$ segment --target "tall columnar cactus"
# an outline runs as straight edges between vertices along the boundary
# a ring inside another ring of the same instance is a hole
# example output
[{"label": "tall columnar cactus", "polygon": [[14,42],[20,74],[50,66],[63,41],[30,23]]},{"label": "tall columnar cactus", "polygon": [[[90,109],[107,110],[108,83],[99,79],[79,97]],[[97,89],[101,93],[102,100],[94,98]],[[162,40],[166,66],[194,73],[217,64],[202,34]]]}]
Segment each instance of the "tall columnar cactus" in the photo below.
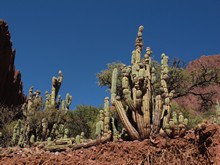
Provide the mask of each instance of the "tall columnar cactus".
[{"label": "tall columnar cactus", "polygon": [[20,134],[21,134],[21,120],[19,119],[15,126],[14,126],[12,138],[12,145],[14,145],[18,143]]},{"label": "tall columnar cactus", "polygon": [[98,138],[99,137],[103,136],[104,130],[104,117],[103,110],[100,110],[99,115],[99,120],[96,124],[96,130],[95,134]]},{"label": "tall columnar cactus", "polygon": [[53,77],[52,79],[52,83],[51,98],[51,105],[54,106],[55,106],[57,95],[59,91],[63,78],[63,75],[61,70],[59,71],[58,72],[58,77]]},{"label": "tall columnar cactus", "polygon": [[104,110],[100,110],[99,116],[99,120],[96,124],[96,130],[95,134],[97,137],[98,138],[112,136],[113,138],[113,140],[117,140],[119,138],[119,134],[118,130],[117,130],[115,125],[115,121],[113,117],[110,117],[110,111],[109,102],[109,98],[107,97],[105,97],[104,102]]},{"label": "tall columnar cactus", "polygon": [[69,108],[72,102],[72,97],[68,92],[66,95],[66,100],[62,100],[61,109],[64,110],[69,110]]},{"label": "tall columnar cactus", "polygon": [[107,97],[105,97],[104,102],[104,121],[103,125],[104,123],[103,127],[104,125],[103,132],[104,130],[104,135],[107,135],[109,130],[110,130],[110,121],[109,106],[109,98]]},{"label": "tall columnar cactus", "polygon": [[66,108],[69,110],[70,105],[72,101],[72,97],[68,92],[66,95],[66,102],[65,100],[66,104]]},{"label": "tall columnar cactus", "polygon": [[45,92],[46,100],[44,104],[43,101],[42,96],[40,96],[40,91],[38,90],[34,92],[32,86],[29,90],[28,98],[27,103],[23,103],[22,110],[24,117],[23,122],[19,121],[15,127],[12,139],[12,145],[24,146],[27,144],[33,144],[34,141],[45,141],[49,136],[52,140],[65,137],[68,137],[68,132],[64,127],[66,115],[72,100],[72,97],[68,92],[64,101],[65,110],[65,111],[59,111],[61,100],[61,96],[59,95],[56,101],[56,99],[62,80],[63,76],[61,71],[59,71],[58,78],[54,77],[52,79],[52,92],[50,95],[47,91]]},{"label": "tall columnar cactus", "polygon": [[116,96],[117,81],[118,71],[117,69],[114,69],[112,75],[112,80],[111,95],[111,102],[114,102],[114,100]]},{"label": "tall columnar cactus", "polygon": [[116,96],[117,91],[116,85],[117,83],[118,71],[116,67],[113,71],[112,79],[111,98],[112,104],[115,106],[121,120],[126,130],[132,139],[142,139],[149,138],[151,134],[158,134],[162,126],[163,130],[168,123],[170,118],[171,111],[170,106],[170,101],[173,95],[173,91],[169,93],[167,87],[166,81],[168,77],[168,57],[164,54],[162,54],[161,67],[161,85],[160,89],[161,93],[162,94],[155,97],[154,94],[153,84],[156,82],[155,69],[152,65],[151,58],[152,50],[148,47],[143,59],[141,59],[141,53],[143,46],[142,31],[143,33],[143,26],[140,26],[138,32],[136,40],[136,49],[132,51],[131,66],[124,66],[121,68],[122,78],[123,97]]}]

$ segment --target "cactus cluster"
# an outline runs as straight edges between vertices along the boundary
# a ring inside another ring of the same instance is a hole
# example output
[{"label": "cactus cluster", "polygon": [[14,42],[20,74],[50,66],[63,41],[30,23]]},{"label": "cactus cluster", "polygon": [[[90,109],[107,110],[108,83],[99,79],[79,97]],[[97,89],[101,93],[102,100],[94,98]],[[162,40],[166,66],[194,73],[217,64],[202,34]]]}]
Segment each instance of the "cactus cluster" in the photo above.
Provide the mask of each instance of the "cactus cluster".
[{"label": "cactus cluster", "polygon": [[[129,135],[133,139],[145,139],[150,137],[151,135],[158,134],[161,129],[165,130],[166,126],[169,122],[171,115],[171,108],[170,104],[174,93],[174,91],[168,91],[166,79],[168,78],[168,57],[164,54],[161,55],[161,64],[160,87],[160,95],[155,96],[155,92],[154,85],[156,82],[156,78],[155,69],[152,64],[151,56],[152,52],[149,47],[146,48],[146,52],[143,59],[141,58],[141,54],[143,46],[142,34],[144,27],[140,26],[138,30],[136,41],[136,49],[132,53],[131,62],[131,66],[122,66],[120,71],[116,68],[113,71],[112,76],[111,99],[112,105],[115,106],[123,125]],[[122,74],[122,84],[123,96],[117,96],[116,86],[118,79],[118,75],[120,72]]]},{"label": "cactus cluster", "polygon": [[19,119],[15,126],[14,125],[12,140],[12,144],[14,145],[18,143],[19,145],[20,141],[19,139],[20,137],[21,132],[22,134],[21,129],[21,120]]},{"label": "cactus cluster", "polygon": [[45,95],[46,100],[44,103],[40,91],[38,90],[34,92],[32,86],[29,90],[28,99],[27,97],[27,102],[23,104],[22,108],[24,119],[18,121],[14,128],[12,139],[12,145],[17,145],[21,146],[30,145],[37,141],[44,141],[48,139],[48,138],[52,139],[67,138],[69,133],[68,129],[64,127],[66,115],[72,100],[72,96],[68,92],[66,96],[66,100],[63,100],[61,109],[60,110],[61,97],[58,93],[63,79],[63,75],[61,71],[58,72],[58,77],[52,77],[52,89],[50,94],[46,90]]},{"label": "cactus cluster", "polygon": [[18,121],[14,128],[12,140],[12,145],[18,145],[22,147],[29,145],[43,145],[47,150],[54,151],[60,151],[69,148],[77,149],[78,148],[92,146],[101,143],[109,141],[112,137],[117,140],[118,136],[118,132],[114,124],[114,119],[110,117],[109,110],[109,99],[107,96],[104,101],[104,110],[100,110],[100,121],[96,125],[96,134],[98,138],[96,140],[86,139],[83,132],[79,135],[74,138],[69,136],[69,130],[65,126],[65,118],[70,105],[72,100],[72,96],[68,93],[66,95],[66,100],[62,100],[58,93],[62,82],[63,76],[61,71],[59,71],[59,77],[52,77],[52,91],[50,94],[46,90],[45,95],[46,101],[44,102],[39,90],[35,91],[33,87],[30,88],[28,97],[27,102],[23,104],[22,109],[24,115],[24,119]]},{"label": "cactus cluster", "polygon": [[107,96],[104,100],[104,109],[100,110],[98,123],[97,121],[96,125],[96,129],[95,136],[96,134],[96,139],[92,140],[93,139],[86,139],[85,136],[84,132],[81,132],[81,134],[76,136],[77,137],[73,138],[67,136],[68,132],[68,129],[65,129],[64,137],[63,138],[55,139],[54,140],[50,138],[45,144],[45,142],[37,143],[38,144],[42,144],[46,145],[45,148],[50,151],[62,151],[68,149],[66,148],[76,149],[84,147],[88,147],[92,146],[112,140],[118,140],[119,137],[120,139],[120,135],[116,128],[115,123],[115,121],[113,117],[111,117],[110,112],[109,99]]},{"label": "cactus cluster", "polygon": [[113,117],[110,117],[109,102],[109,98],[107,97],[105,97],[104,102],[104,110],[100,110],[99,119],[100,119],[96,124],[96,130],[95,134],[97,137],[98,138],[102,137],[106,137],[110,135],[113,137],[113,140],[117,140],[119,138],[119,134],[118,130],[117,130],[115,125],[115,121]]},{"label": "cactus cluster", "polygon": [[171,138],[178,137],[184,137],[186,133],[188,123],[188,119],[184,117],[182,112],[179,112],[178,114],[174,111],[173,111],[168,123],[166,123],[164,130],[162,129],[160,130],[160,134],[161,133],[165,132],[167,136]]},{"label": "cactus cluster", "polygon": [[[121,134],[118,131],[115,125],[115,119],[110,114],[109,98],[107,96],[104,100],[104,109],[99,112],[99,120],[96,124],[96,131],[95,133],[97,137],[95,140],[85,139],[84,132],[74,138],[69,138],[69,130],[65,126],[65,117],[72,101],[72,96],[67,92],[65,100],[61,100],[61,96],[58,93],[62,83],[63,75],[61,71],[58,72],[58,77],[53,77],[51,93],[47,91],[45,93],[46,101],[44,102],[39,90],[34,92],[32,87],[30,88],[27,103],[23,103],[22,110],[24,115],[24,119],[18,121],[14,128],[12,139],[12,145],[19,145],[19,146],[44,144],[49,151],[60,151],[69,148],[75,149],[83,147],[87,147],[106,142],[110,140],[116,140],[122,137],[135,140],[142,140],[158,134],[165,135],[172,138],[178,136],[183,137],[185,134],[188,122],[188,119],[184,118],[182,113],[171,112],[171,101],[175,91],[168,91],[167,82],[166,82],[169,75],[168,70],[168,57],[164,54],[161,55],[161,67],[159,95],[155,94],[154,86],[156,82],[156,71],[152,63],[151,56],[152,52],[149,47],[146,48],[146,52],[142,60],[141,55],[143,44],[142,34],[144,27],[140,25],[136,40],[136,49],[132,51],[131,66],[124,65],[120,68],[120,72],[117,68],[114,69],[112,74],[111,95],[111,102],[117,111],[120,119],[124,127]],[[118,74],[122,73],[122,96],[117,96],[117,88]],[[218,107],[217,115],[219,120],[220,112]],[[46,113],[37,118],[36,118],[41,112]]]},{"label": "cactus cluster", "polygon": [[76,136],[75,141],[76,145],[77,144],[85,143],[86,142],[85,137],[85,136],[84,132],[81,132],[81,134]]},{"label": "cactus cluster", "polygon": [[[40,144],[44,143],[46,146],[45,147],[47,150],[52,151],[62,151],[68,149],[66,148],[76,149],[84,147],[88,147],[92,146],[109,141],[113,138],[113,140],[117,140],[119,137],[118,131],[117,130],[114,124],[114,118],[110,117],[109,110],[109,99],[107,96],[104,100],[104,110],[100,110],[99,116],[99,120],[96,124],[96,133],[95,131],[96,139],[94,140],[90,139],[86,139],[85,136],[84,132],[81,132],[81,134],[76,136],[75,138],[72,138],[64,135],[64,138],[57,139],[53,140],[51,139],[46,142],[46,144],[45,143],[45,142],[40,143]],[[68,133],[68,130],[65,130],[66,134]]]}]

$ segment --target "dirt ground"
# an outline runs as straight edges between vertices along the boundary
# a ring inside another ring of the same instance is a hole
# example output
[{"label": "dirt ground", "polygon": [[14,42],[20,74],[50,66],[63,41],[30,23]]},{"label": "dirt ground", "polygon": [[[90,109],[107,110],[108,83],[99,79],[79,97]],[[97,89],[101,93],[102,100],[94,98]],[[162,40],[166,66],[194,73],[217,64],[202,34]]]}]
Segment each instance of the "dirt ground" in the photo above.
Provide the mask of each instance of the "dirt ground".
[{"label": "dirt ground", "polygon": [[17,165],[30,164],[36,165],[40,164],[45,165],[52,165],[50,164],[59,165],[66,165],[79,164],[104,165],[141,164],[162,165],[160,164],[168,165],[166,164],[172,165],[176,164],[177,165],[207,165],[209,164],[220,165],[220,125],[210,125],[203,129],[200,133],[200,138],[194,134],[194,131],[189,131],[185,137],[183,138],[168,139],[160,137],[155,138],[142,141],[123,141],[111,142],[104,144],[102,144],[85,149],[84,148],[77,150],[73,151],[70,149],[68,149],[64,152],[52,152],[46,151],[37,147],[31,148],[21,148],[17,147],[11,148],[0,148],[0,165]]}]

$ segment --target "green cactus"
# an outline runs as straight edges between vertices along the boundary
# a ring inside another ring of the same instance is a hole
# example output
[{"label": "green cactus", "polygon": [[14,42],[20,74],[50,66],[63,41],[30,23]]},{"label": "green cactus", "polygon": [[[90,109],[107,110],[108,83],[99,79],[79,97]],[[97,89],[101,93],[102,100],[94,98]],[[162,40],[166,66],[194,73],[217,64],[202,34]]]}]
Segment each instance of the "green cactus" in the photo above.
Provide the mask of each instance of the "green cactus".
[{"label": "green cactus", "polygon": [[61,95],[58,95],[58,98],[56,102],[56,109],[59,109],[61,102]]},{"label": "green cactus", "polygon": [[96,124],[96,130],[95,135],[99,137],[101,137],[103,135],[104,131],[104,119],[103,110],[100,110],[99,118],[100,118],[98,122]]},{"label": "green cactus", "polygon": [[217,99],[216,110],[216,120],[217,124],[220,124],[220,104]]},{"label": "green cactus", "polygon": [[46,118],[43,118],[42,121],[42,133],[43,139],[45,139],[47,135],[48,123]]},{"label": "green cactus", "polygon": [[113,136],[113,141],[115,141],[119,139],[120,137],[120,135],[115,125],[115,120],[112,116],[111,118],[111,122],[112,130],[111,132]]},{"label": "green cactus", "polygon": [[69,111],[69,109],[70,105],[72,101],[72,97],[68,92],[66,95],[66,101],[65,99],[66,107]]},{"label": "green cactus", "polygon": [[66,101],[64,100],[62,100],[61,108],[62,110],[66,110]]},{"label": "green cactus", "polygon": [[23,144],[24,139],[23,135],[24,133],[24,129],[22,127],[21,130],[18,142],[18,144],[17,142],[18,146],[22,146]]},{"label": "green cactus", "polygon": [[182,112],[180,112],[178,118],[178,120],[179,124],[183,124],[184,122],[184,117]]},{"label": "green cactus", "polygon": [[173,117],[171,119],[170,117],[169,124],[165,124],[167,125],[165,126],[170,128],[170,131],[164,131],[167,133],[168,137],[169,137],[173,138],[178,136],[182,137],[185,136],[186,131],[188,123],[188,119],[184,117],[182,112],[178,112],[180,113],[178,114],[174,111],[173,111],[171,116]]},{"label": "green cactus", "polygon": [[51,105],[54,106],[55,106],[57,95],[59,91],[60,87],[62,83],[63,77],[62,71],[60,71],[62,70],[58,71],[58,77],[54,77],[52,78],[52,82],[51,97]]},{"label": "green cactus", "polygon": [[81,134],[76,136],[75,141],[76,145],[77,144],[85,143],[86,142],[84,134],[84,132],[81,132]]},{"label": "green cactus", "polygon": [[[112,80],[111,95],[111,99],[115,99],[116,95],[117,83],[118,71],[116,67],[113,71],[112,76]],[[111,100],[111,102],[114,102],[114,100]]]},{"label": "green cactus", "polygon": [[80,137],[80,143],[85,143],[86,142],[85,137],[85,136],[84,132],[81,132]]},{"label": "green cactus", "polygon": [[30,143],[32,146],[35,142],[35,135],[32,134],[30,138]]},{"label": "green cactus", "polygon": [[118,71],[116,68],[113,71],[112,77],[111,100],[112,104],[116,109],[118,113],[124,127],[132,139],[144,139],[149,138],[151,134],[157,134],[161,129],[160,123],[162,123],[162,129],[165,129],[169,122],[171,114],[171,110],[170,103],[173,96],[174,91],[168,92],[167,84],[166,81],[168,77],[168,57],[164,54],[161,55],[161,84],[160,88],[161,94],[155,97],[154,92],[153,86],[156,81],[155,69],[152,65],[151,58],[152,50],[148,47],[146,48],[146,52],[143,59],[141,59],[141,52],[143,47],[143,43],[142,34],[144,27],[140,26],[138,30],[138,34],[136,40],[136,49],[132,53],[131,62],[132,66],[125,67],[124,65],[121,69],[122,77],[122,86],[123,94],[122,98],[116,96],[117,92],[117,88],[116,87],[117,83]]},{"label": "green cactus", "polygon": [[45,91],[46,102],[45,103],[45,109],[46,109],[50,106],[51,102],[51,96],[48,91]]},{"label": "green cactus", "polygon": [[[62,82],[63,76],[61,71],[59,71],[57,79],[56,77],[52,77],[52,91],[50,95],[47,91],[45,93],[46,99],[44,103],[42,98],[41,93],[39,90],[34,91],[34,87],[30,87],[27,102],[23,104],[22,108],[21,108],[24,115],[24,119],[22,121],[18,121],[14,129],[12,139],[12,145],[16,145],[23,146],[28,145],[33,143],[33,134],[35,136],[34,141],[44,141],[49,137],[53,140],[55,139],[68,138],[68,131],[64,128],[65,120],[67,113],[63,111],[59,111],[61,101],[61,97],[58,93],[60,87]],[[68,110],[72,100],[72,96],[68,93],[66,96],[65,106],[64,110]]]},{"label": "green cactus", "polygon": [[57,137],[58,138],[62,138],[64,135],[65,128],[63,124],[59,124],[59,129],[58,127],[59,133]]},{"label": "green cactus", "polygon": [[96,137],[101,137],[102,133],[101,135],[101,126],[100,122],[97,122],[96,125],[96,129],[95,133]]},{"label": "green cactus", "polygon": [[109,99],[107,96],[104,100],[104,109],[103,113],[104,115],[103,130],[104,135],[107,135],[109,130],[110,130],[110,121],[109,106]]},{"label": "green cactus", "polygon": [[172,136],[172,129],[171,129],[169,124],[167,124],[166,123],[165,128],[164,130],[166,134],[170,137]]},{"label": "green cactus", "polygon": [[75,142],[76,144],[80,144],[80,135],[77,135],[75,138]]},{"label": "green cactus", "polygon": [[52,128],[50,137],[53,139],[58,135],[55,133],[59,132],[57,131],[58,127],[57,123],[54,123]]},{"label": "green cactus", "polygon": [[19,119],[15,126],[14,126],[12,138],[12,145],[16,145],[18,143],[19,139],[20,136],[22,132],[21,131],[22,127],[21,129],[21,120]]},{"label": "green cactus", "polygon": [[188,124],[188,119],[186,118],[184,118],[184,120],[183,124],[187,126]]},{"label": "green cactus", "polygon": [[70,129],[66,128],[64,130],[64,137],[62,138],[67,139],[69,136],[69,130]]},{"label": "green cactus", "polygon": [[98,139],[102,138],[106,138],[110,136],[114,137],[113,138],[113,140],[118,140],[120,137],[120,135],[115,125],[115,119],[112,117],[110,115],[109,98],[107,97],[105,97],[104,102],[104,110],[100,110],[99,116],[99,120],[96,124],[96,130],[95,134],[97,138]]},{"label": "green cactus", "polygon": [[54,145],[54,144],[51,137],[48,137],[47,140],[47,146],[51,146]]}]

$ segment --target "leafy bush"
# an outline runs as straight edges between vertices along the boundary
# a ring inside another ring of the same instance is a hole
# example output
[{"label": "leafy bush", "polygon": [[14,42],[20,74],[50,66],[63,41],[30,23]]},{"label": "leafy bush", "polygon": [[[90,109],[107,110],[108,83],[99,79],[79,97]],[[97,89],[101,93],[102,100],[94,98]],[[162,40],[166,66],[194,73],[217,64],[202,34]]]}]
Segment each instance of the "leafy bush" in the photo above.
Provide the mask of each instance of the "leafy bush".
[{"label": "leafy bush", "polygon": [[0,104],[0,131],[5,125],[5,124],[9,123],[15,120],[22,118],[23,114],[22,116],[22,112],[19,106],[15,107],[14,106],[8,107],[7,107],[2,104]]},{"label": "leafy bush", "polygon": [[13,129],[18,119],[22,118],[22,112],[19,106],[15,107],[11,106],[12,107],[7,107],[2,104],[0,106],[0,139],[0,147],[8,147],[10,145],[11,141],[12,133],[13,133]]},{"label": "leafy bush", "polygon": [[87,138],[95,138],[95,129],[96,123],[99,119],[99,112],[101,108],[102,107],[98,108],[92,106],[78,105],[74,111],[69,111],[68,114],[67,123],[66,121],[66,126],[69,130],[70,132],[70,136],[72,136],[74,137],[84,131],[86,139]]}]

